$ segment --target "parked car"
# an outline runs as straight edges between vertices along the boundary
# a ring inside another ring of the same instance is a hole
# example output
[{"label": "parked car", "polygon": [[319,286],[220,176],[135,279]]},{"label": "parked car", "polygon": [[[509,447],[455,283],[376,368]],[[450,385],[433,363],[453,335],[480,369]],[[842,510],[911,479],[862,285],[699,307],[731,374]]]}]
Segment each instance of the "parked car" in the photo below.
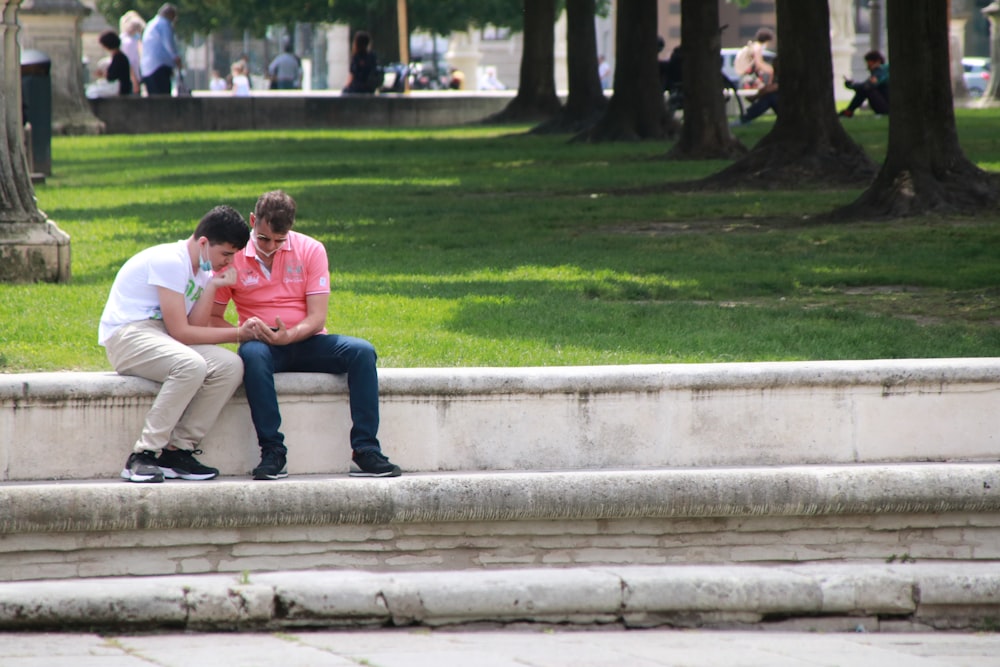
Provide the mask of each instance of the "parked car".
[{"label": "parked car", "polygon": [[965,83],[971,97],[978,97],[984,94],[989,87],[991,70],[991,63],[989,58],[973,57],[962,57],[963,75]]}]

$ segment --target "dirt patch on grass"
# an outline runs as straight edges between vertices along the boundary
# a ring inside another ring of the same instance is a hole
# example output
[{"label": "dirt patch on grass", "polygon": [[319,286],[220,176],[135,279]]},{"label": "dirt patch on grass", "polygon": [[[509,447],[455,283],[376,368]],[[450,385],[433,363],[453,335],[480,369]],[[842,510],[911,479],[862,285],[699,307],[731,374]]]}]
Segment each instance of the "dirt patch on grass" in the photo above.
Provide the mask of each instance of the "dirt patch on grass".
[{"label": "dirt patch on grass", "polygon": [[935,288],[927,288],[909,285],[873,285],[868,286],[825,289],[820,293],[806,293],[801,295],[770,298],[766,297],[711,302],[717,307],[728,308],[744,306],[792,308],[807,310],[825,308],[840,308],[877,315],[904,319],[928,326],[962,322],[975,326],[1000,327],[1000,291],[994,289],[956,292]]},{"label": "dirt patch on grass", "polygon": [[737,219],[720,219],[708,221],[677,221],[626,223],[603,227],[599,231],[615,234],[646,236],[667,236],[689,234],[695,234],[765,232],[777,229],[785,230],[810,226],[802,219],[774,218],[765,220],[760,218],[741,218]]}]

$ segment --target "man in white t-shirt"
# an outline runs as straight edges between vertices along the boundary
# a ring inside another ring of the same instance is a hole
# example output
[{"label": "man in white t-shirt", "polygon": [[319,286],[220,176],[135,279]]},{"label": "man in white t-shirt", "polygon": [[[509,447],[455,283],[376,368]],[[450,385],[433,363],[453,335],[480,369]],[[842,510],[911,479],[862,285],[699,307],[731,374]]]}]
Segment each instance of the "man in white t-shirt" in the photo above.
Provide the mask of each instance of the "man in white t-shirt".
[{"label": "man in white t-shirt", "polygon": [[206,213],[189,239],[147,248],[126,261],[115,278],[100,321],[98,342],[105,347],[109,362],[119,374],[146,378],[163,384],[145,418],[144,425],[120,476],[132,482],[162,482],[165,477],[198,480],[212,479],[220,472],[195,460],[199,444],[243,379],[243,364],[236,353],[216,345],[250,339],[256,324],[249,321],[239,328],[223,329],[209,325],[216,288],[233,284],[237,274],[231,266],[233,256],[249,242],[249,227],[240,214],[229,206],[219,206]]}]

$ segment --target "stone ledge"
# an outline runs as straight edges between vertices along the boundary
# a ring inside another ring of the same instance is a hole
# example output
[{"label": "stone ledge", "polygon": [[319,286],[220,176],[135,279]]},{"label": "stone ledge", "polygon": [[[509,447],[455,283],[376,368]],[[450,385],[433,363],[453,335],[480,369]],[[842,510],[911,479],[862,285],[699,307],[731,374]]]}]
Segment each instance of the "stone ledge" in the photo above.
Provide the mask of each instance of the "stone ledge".
[{"label": "stone ledge", "polygon": [[783,517],[997,512],[1000,508],[1000,464],[901,464],[889,465],[820,466],[529,473],[406,475],[400,478],[376,480],[306,476],[278,482],[258,482],[225,480],[144,484],[90,482],[45,484],[23,483],[0,485],[0,535],[31,533],[233,529],[278,526],[380,525],[413,522],[429,523],[628,519],[632,518]]},{"label": "stone ledge", "polygon": [[[513,368],[452,368],[380,369],[383,450],[406,471],[545,470],[868,463],[923,461],[995,461],[1000,445],[1000,358]],[[158,389],[155,383],[108,373],[67,373],[0,374],[0,481],[116,477]],[[345,378],[319,374],[278,374],[277,380],[291,473],[340,474],[349,466],[349,413]],[[230,475],[248,474],[259,458],[245,397],[238,391],[202,444],[204,461]]]},{"label": "stone ledge", "polygon": [[[904,394],[908,388],[929,385],[941,393],[950,384],[992,385],[1000,380],[1000,358],[945,358],[937,359],[689,364],[661,364],[613,366],[399,368],[379,369],[382,396],[405,395],[469,396],[519,393],[532,394],[554,393],[595,394],[644,392],[674,389],[696,391],[729,389],[752,390],[827,387],[875,387],[890,395],[894,389]],[[115,397],[153,395],[158,384],[139,378],[121,376],[112,372],[65,372],[0,374],[0,401],[12,400]],[[275,377],[280,394],[347,393],[345,376],[302,373],[280,373]]]},{"label": "stone ledge", "polygon": [[842,564],[621,567],[396,573],[344,571],[279,572],[264,574],[110,578],[56,582],[0,583],[0,630],[97,628],[112,627],[117,631],[180,628],[196,630],[313,627],[437,625],[479,622],[622,623],[627,626],[742,627],[797,619],[820,626],[825,618],[839,618],[851,626],[876,632],[883,621],[897,628],[903,619],[928,628],[983,628],[1000,613],[1000,563],[928,563],[906,564],[846,563]]},{"label": "stone ledge", "polygon": [[407,94],[344,95],[334,92],[282,92],[258,91],[249,97],[235,97],[230,94],[201,93],[188,97],[114,97],[89,100],[91,110],[104,124],[105,132],[113,134],[134,134],[241,130],[330,129],[366,127],[435,127],[475,123],[503,109],[514,96],[514,91],[491,93],[467,92],[415,92]]}]

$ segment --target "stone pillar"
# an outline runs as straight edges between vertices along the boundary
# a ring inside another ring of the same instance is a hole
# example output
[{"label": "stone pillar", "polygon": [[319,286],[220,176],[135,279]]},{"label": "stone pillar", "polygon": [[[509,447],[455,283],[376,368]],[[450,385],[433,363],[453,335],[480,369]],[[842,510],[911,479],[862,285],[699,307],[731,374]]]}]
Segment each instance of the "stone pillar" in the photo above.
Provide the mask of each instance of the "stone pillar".
[{"label": "stone pillar", "polygon": [[848,100],[853,96],[853,92],[845,88],[842,84],[844,77],[853,78],[852,64],[855,48],[854,6],[853,0],[829,0],[831,51],[832,50],[834,94],[838,101]]},{"label": "stone pillar", "polygon": [[66,282],[70,277],[70,238],[53,222],[48,220],[37,208],[31,183],[25,148],[21,106],[20,51],[17,40],[18,35],[17,12],[21,0],[0,0],[0,47],[0,76],[0,121],[3,131],[0,135],[0,281],[8,282],[35,281]]},{"label": "stone pillar", "polygon": [[464,75],[463,90],[468,91],[479,91],[479,82],[478,75],[479,65],[482,59],[482,54],[479,48],[480,33],[478,29],[470,27],[467,32],[453,32],[449,39],[449,47],[446,58],[450,65],[461,71]]},{"label": "stone pillar", "polygon": [[555,23],[554,44],[554,80],[556,91],[560,94],[568,92],[569,81],[568,72],[568,41],[567,37],[568,23],[567,14],[565,10],[560,13]]},{"label": "stone pillar", "polygon": [[963,17],[957,18],[953,16],[950,20],[949,27],[949,46],[950,70],[953,98],[964,100],[969,98],[969,91],[964,80],[964,72],[961,60],[964,54],[964,40],[967,18]]},{"label": "stone pillar", "polygon": [[53,134],[96,134],[103,131],[103,123],[93,114],[84,94],[81,33],[80,26],[82,19],[91,11],[77,0],[24,0],[19,16],[22,32],[19,40],[22,48],[39,50],[47,54],[51,61],[52,107],[53,111],[52,128]]},{"label": "stone pillar", "polygon": [[349,72],[351,41],[352,37],[349,27],[343,24],[333,24],[327,26],[326,37],[327,47],[326,51],[328,79],[327,87],[332,90],[341,90],[346,83]]},{"label": "stone pillar", "polygon": [[887,51],[883,46],[883,8],[884,0],[870,0],[869,4],[870,18],[870,35],[869,50],[878,50],[887,56]]},{"label": "stone pillar", "polygon": [[991,105],[995,105],[1000,99],[1000,72],[998,68],[1000,64],[1000,1],[996,0],[980,11],[986,17],[990,25],[990,54],[993,74],[991,78],[989,88],[982,98],[982,103]]}]

